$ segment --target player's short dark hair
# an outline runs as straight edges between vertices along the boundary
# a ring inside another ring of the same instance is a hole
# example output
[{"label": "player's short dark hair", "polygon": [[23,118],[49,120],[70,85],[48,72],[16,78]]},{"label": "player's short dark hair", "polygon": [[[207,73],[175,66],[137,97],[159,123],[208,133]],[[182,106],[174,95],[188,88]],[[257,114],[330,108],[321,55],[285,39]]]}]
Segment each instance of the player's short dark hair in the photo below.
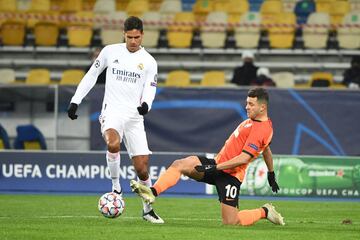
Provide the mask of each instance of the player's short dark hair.
[{"label": "player's short dark hair", "polygon": [[257,87],[255,88],[253,88],[248,91],[248,97],[257,97],[257,100],[263,102],[265,102],[267,105],[269,102],[269,95],[265,88]]},{"label": "player's short dark hair", "polygon": [[135,16],[131,16],[127,18],[124,23],[124,29],[125,33],[127,31],[133,30],[135,29],[141,31],[139,32],[143,32],[143,23],[141,19]]}]

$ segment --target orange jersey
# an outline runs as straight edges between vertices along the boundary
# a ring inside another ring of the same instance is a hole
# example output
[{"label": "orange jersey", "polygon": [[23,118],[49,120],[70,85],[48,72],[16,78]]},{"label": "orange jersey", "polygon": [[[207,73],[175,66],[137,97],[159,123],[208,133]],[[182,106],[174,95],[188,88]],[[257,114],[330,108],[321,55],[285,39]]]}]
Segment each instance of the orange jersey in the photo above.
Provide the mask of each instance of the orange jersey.
[{"label": "orange jersey", "polygon": [[[261,154],[264,149],[270,144],[273,134],[272,123],[270,119],[264,122],[247,119],[242,122],[235,130],[230,136],[225,143],[221,150],[216,157],[217,164],[228,161],[244,152],[248,154],[252,157],[251,161],[256,158]],[[242,182],[243,181],[248,164],[244,164],[232,169],[227,169],[223,171],[237,178]]]}]

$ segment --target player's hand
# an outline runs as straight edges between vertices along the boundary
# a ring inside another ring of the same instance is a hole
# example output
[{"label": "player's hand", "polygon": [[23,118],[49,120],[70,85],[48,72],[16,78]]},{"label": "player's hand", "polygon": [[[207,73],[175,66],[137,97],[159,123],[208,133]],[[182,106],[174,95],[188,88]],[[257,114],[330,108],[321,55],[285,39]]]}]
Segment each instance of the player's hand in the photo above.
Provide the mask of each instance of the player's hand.
[{"label": "player's hand", "polygon": [[137,109],[140,115],[144,115],[148,113],[148,104],[145,102],[144,101],[140,107],[137,107]]},{"label": "player's hand", "polygon": [[211,173],[217,171],[217,166],[215,165],[197,165],[196,167],[195,165],[195,170],[199,172]]},{"label": "player's hand", "polygon": [[68,115],[68,117],[72,120],[74,120],[78,118],[78,115],[76,115],[76,110],[77,112],[78,105],[74,103],[70,103],[70,104],[67,111]]},{"label": "player's hand", "polygon": [[279,189],[279,187],[276,181],[275,174],[274,172],[268,172],[267,175],[269,184],[271,187],[273,192],[277,193]]}]

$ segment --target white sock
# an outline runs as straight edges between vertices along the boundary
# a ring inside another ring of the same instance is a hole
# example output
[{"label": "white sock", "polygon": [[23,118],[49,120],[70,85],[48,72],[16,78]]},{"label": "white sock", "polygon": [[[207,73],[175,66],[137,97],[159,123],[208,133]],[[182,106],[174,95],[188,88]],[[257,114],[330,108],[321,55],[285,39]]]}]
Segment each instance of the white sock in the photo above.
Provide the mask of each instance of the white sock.
[{"label": "white sock", "polygon": [[[150,187],[152,186],[152,182],[150,177],[150,175],[148,179],[144,181],[138,178],[138,182],[145,186]],[[142,200],[143,205],[143,209],[144,213],[147,213],[151,211],[152,209],[152,208],[151,204],[148,204],[143,201]]]},{"label": "white sock", "polygon": [[112,152],[107,151],[106,156],[107,161],[107,165],[109,169],[111,178],[112,180],[112,190],[117,190],[115,191],[121,192],[120,179],[120,156],[119,152],[115,153],[110,153]]}]

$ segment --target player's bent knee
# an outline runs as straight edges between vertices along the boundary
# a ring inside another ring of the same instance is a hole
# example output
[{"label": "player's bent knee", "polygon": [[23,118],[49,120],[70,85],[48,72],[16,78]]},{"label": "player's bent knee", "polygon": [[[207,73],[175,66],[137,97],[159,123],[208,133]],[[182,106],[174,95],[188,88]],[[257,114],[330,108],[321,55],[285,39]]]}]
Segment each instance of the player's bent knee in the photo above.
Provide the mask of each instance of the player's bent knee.
[{"label": "player's bent knee", "polygon": [[116,153],[120,151],[120,143],[116,141],[114,142],[108,142],[107,145],[108,151],[112,153]]}]

